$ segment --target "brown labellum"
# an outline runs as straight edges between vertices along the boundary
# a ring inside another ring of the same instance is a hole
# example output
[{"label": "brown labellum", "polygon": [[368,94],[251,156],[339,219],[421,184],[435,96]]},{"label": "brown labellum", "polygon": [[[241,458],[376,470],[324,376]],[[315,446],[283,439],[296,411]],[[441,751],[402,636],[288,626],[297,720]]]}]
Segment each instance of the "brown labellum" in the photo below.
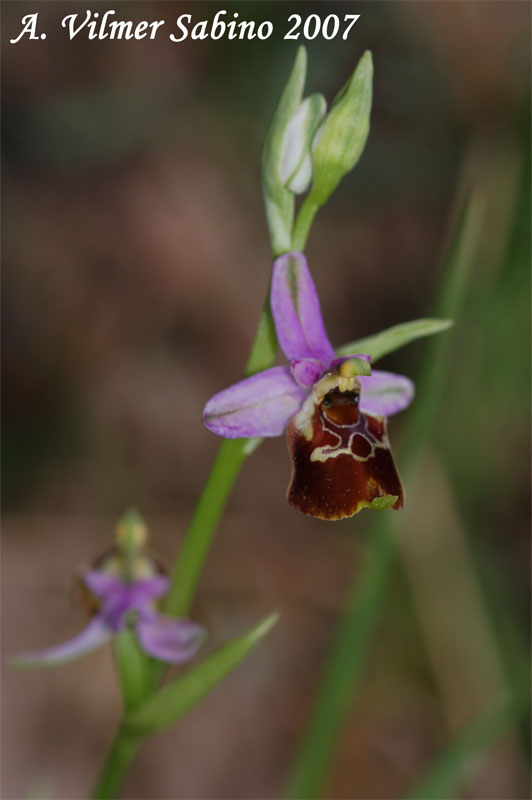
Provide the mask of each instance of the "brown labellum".
[{"label": "brown labellum", "polygon": [[309,426],[300,431],[297,425],[297,417],[290,422],[287,430],[289,447],[293,463],[293,471],[288,493],[289,502],[304,513],[321,519],[334,520],[352,516],[364,507],[400,509],[403,505],[404,492],[391,452],[386,432],[385,418],[368,416],[359,410],[357,392],[344,392],[334,389],[326,395],[320,405],[315,406]]}]

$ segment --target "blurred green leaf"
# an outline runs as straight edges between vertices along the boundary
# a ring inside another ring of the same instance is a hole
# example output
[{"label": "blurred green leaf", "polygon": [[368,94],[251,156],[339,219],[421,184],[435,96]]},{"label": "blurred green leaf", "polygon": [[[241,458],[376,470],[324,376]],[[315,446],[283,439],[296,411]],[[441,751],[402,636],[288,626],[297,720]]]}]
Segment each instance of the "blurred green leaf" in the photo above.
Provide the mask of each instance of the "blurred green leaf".
[{"label": "blurred green leaf", "polygon": [[242,636],[234,639],[221,647],[211,656],[150,697],[135,710],[126,716],[124,724],[126,729],[134,734],[147,733],[163,728],[177,720],[197,704],[231,672],[236,668],[277,622],[279,614],[273,613],[267,617]]},{"label": "blurred green leaf", "polygon": [[336,352],[337,356],[346,356],[357,353],[364,354],[371,356],[372,362],[418,339],[447,330],[453,325],[453,320],[443,319],[419,319],[394,326],[377,334],[357,340],[337,348]]}]

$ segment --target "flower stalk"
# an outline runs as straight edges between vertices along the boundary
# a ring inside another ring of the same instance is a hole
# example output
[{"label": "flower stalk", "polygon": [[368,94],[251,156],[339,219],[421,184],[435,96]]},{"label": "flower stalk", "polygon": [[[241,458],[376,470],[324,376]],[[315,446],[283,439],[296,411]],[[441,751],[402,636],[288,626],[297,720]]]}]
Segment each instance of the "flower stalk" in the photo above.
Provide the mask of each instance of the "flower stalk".
[{"label": "flower stalk", "polygon": [[138,735],[132,735],[122,725],[116,735],[105,761],[100,775],[91,794],[92,800],[113,800],[118,797],[127,772],[137,753],[142,740]]},{"label": "flower stalk", "polygon": [[237,477],[246,458],[246,439],[231,440],[225,440],[220,447],[213,466],[195,510],[176,563],[171,587],[166,606],[167,612],[175,616],[186,615],[191,606],[204,564],[209,552],[216,530]]},{"label": "flower stalk", "polygon": [[319,209],[319,205],[314,199],[312,195],[307,195],[302,204],[295,223],[291,243],[291,249],[296,252],[303,252],[306,246],[307,241],[314,218]]}]

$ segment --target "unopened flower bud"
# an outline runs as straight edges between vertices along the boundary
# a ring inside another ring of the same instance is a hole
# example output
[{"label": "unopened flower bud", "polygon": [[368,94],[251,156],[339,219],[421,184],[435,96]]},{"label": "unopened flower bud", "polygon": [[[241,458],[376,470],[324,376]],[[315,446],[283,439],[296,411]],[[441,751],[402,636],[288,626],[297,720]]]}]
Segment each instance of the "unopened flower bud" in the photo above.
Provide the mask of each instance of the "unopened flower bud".
[{"label": "unopened flower bud", "polygon": [[305,48],[299,47],[293,67],[275,112],[266,136],[262,156],[262,185],[267,218],[273,252],[278,253],[288,250],[290,243],[294,209],[294,197],[281,178],[281,157],[287,126],[301,103],[306,74],[307,59]]},{"label": "unopened flower bud", "polygon": [[336,97],[327,116],[315,135],[312,156],[314,177],[310,195],[318,206],[323,205],[345,175],[355,166],[363,151],[369,131],[369,122],[372,100],[373,65],[371,53],[367,50],[360,60],[352,76]]},{"label": "unopened flower bud", "polygon": [[324,116],[326,108],[325,98],[319,94],[314,94],[302,101],[286,125],[282,143],[279,170],[280,179],[283,185],[296,194],[305,192],[309,187],[312,175],[312,162],[310,148],[317,129]]},{"label": "unopened flower bud", "polygon": [[134,509],[131,509],[122,516],[117,525],[116,530],[116,539],[118,547],[122,550],[127,552],[138,551],[145,547],[148,537],[148,533],[146,525],[140,513]]}]

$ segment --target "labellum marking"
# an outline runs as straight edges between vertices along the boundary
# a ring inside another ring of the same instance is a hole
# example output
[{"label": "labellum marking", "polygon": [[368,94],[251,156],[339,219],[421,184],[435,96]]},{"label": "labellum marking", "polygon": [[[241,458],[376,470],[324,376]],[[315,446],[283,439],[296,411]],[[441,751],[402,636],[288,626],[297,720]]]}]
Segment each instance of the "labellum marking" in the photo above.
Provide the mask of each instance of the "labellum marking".
[{"label": "labellum marking", "polygon": [[338,386],[328,392],[308,410],[304,426],[298,426],[298,416],[288,426],[288,440],[293,462],[293,473],[288,495],[289,502],[304,513],[324,519],[339,519],[351,516],[365,507],[399,509],[403,504],[403,490],[389,446],[384,418],[368,416],[359,410],[359,393],[357,387],[344,391]]}]

